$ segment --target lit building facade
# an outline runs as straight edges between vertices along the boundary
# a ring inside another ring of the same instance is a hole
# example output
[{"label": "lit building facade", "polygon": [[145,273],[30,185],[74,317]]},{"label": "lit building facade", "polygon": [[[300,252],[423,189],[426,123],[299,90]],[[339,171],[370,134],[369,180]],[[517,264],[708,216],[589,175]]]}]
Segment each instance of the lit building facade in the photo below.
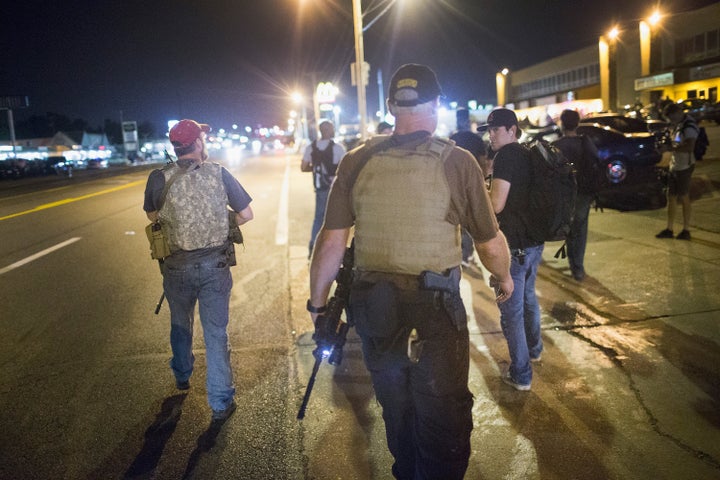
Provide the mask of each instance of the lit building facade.
[{"label": "lit building facade", "polygon": [[526,117],[531,123],[542,125],[557,119],[564,108],[572,108],[584,113],[595,111],[622,111],[636,104],[646,105],[668,98],[677,101],[695,98],[718,102],[717,92],[720,80],[720,1],[701,9],[677,14],[661,12],[657,16],[618,28],[599,37],[598,43],[520,70],[498,72],[497,77],[497,90],[498,104],[515,108],[520,118]]}]

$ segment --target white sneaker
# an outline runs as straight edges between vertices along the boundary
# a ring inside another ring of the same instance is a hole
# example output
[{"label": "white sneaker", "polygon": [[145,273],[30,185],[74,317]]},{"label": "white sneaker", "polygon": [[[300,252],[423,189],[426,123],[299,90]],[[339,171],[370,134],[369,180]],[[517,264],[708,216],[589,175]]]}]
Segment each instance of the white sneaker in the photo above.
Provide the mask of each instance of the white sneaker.
[{"label": "white sneaker", "polygon": [[502,374],[502,381],[506,384],[520,391],[528,391],[532,388],[530,384],[520,384],[515,382],[512,378],[509,373]]}]

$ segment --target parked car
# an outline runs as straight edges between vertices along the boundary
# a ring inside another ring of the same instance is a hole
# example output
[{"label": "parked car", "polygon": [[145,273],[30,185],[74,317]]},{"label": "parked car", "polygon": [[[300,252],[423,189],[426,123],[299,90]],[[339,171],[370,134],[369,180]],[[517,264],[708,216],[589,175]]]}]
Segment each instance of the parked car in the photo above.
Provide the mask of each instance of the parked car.
[{"label": "parked car", "polygon": [[[602,182],[604,186],[599,194],[597,203],[599,207],[615,209],[623,211],[662,208],[666,203],[663,179],[666,172],[658,165],[662,156],[657,148],[655,135],[647,131],[625,133],[599,123],[588,123],[584,119],[577,129],[578,134],[587,135],[597,148],[602,167],[603,177]],[[559,138],[561,134],[558,127],[553,126],[545,128],[524,130],[520,142],[527,143],[536,139],[542,139],[551,142]]]},{"label": "parked car", "polygon": [[705,120],[706,121],[713,121],[720,124],[720,102],[716,103],[701,99],[689,99],[679,102],[685,112],[691,116],[698,122]]},{"label": "parked car", "polygon": [[649,119],[633,117],[616,113],[601,113],[599,114],[593,114],[581,119],[581,123],[588,124],[598,124],[610,127],[623,133],[628,133],[649,132],[654,134],[657,140],[658,146],[666,144],[670,136],[672,125],[668,122],[663,120]]}]

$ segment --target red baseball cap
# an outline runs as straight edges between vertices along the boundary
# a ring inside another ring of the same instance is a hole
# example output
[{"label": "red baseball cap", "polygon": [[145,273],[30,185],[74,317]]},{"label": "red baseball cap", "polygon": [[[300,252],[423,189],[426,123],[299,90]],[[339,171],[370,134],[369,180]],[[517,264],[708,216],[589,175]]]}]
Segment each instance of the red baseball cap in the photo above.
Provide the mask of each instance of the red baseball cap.
[{"label": "red baseball cap", "polygon": [[169,138],[172,144],[179,147],[188,146],[198,138],[200,137],[202,132],[208,133],[211,131],[211,127],[206,124],[201,124],[193,120],[187,119],[183,119],[172,127],[169,132]]}]

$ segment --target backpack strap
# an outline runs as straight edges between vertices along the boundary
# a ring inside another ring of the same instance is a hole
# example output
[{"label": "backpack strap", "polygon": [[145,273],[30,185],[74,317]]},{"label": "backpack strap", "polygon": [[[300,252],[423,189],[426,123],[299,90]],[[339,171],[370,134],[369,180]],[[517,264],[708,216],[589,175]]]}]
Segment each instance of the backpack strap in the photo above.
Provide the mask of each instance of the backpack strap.
[{"label": "backpack strap", "polygon": [[165,183],[164,187],[159,200],[158,211],[161,209],[164,204],[167,194],[170,188],[175,181],[182,175],[188,171],[178,166],[178,171],[173,174]]}]

